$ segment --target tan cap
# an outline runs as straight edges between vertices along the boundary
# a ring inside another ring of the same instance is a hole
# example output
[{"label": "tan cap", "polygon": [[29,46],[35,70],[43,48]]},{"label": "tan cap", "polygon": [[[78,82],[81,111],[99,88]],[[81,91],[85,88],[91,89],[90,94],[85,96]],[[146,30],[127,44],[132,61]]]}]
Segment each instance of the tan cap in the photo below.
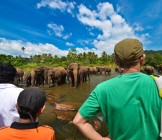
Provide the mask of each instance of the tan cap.
[{"label": "tan cap", "polygon": [[115,57],[116,61],[119,66],[128,66],[133,63],[137,62],[144,52],[142,44],[138,39],[134,39],[128,38],[126,39],[125,39],[121,41],[116,44],[114,49]]}]

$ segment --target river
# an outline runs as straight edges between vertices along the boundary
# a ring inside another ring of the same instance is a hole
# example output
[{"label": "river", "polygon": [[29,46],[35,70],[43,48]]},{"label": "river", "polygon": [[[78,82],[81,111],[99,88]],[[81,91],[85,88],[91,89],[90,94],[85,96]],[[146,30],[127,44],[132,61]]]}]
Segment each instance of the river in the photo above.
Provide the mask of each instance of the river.
[{"label": "river", "polygon": [[[71,122],[77,112],[78,107],[79,108],[89,95],[90,93],[97,84],[103,81],[111,78],[117,75],[116,71],[112,71],[112,73],[108,75],[102,74],[90,75],[90,81],[84,82],[86,83],[81,83],[79,87],[75,89],[76,88],[69,87],[68,83],[60,86],[51,86],[53,87],[42,86],[39,88],[43,88],[46,92],[47,97],[46,108],[43,114],[39,117],[40,124],[47,124],[52,127],[53,127],[56,133],[56,136],[57,140],[86,140],[86,138],[75,128]],[[96,116],[90,120],[90,123],[94,124],[95,120],[97,120],[96,122],[101,122],[96,126],[98,126],[96,129],[100,134],[104,136],[108,135],[108,131],[106,125],[103,121],[97,121],[101,120],[102,116]],[[69,106],[74,108],[74,110],[67,110],[69,111],[61,110],[57,110],[55,107],[55,102],[62,105]]]}]

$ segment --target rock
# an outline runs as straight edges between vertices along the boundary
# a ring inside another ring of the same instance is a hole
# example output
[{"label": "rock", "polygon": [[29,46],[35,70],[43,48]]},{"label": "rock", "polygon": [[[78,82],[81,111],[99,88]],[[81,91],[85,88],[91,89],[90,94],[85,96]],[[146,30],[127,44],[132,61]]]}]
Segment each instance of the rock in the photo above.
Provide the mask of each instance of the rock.
[{"label": "rock", "polygon": [[68,111],[76,111],[77,110],[74,106],[66,104],[62,104],[58,103],[55,102],[55,109],[59,110]]}]

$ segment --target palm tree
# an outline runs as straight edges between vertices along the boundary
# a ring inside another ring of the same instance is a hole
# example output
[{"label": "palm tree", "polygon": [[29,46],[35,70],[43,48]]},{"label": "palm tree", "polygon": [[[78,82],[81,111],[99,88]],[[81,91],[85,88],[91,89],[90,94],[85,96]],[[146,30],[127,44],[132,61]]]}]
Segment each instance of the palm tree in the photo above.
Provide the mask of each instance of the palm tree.
[{"label": "palm tree", "polygon": [[23,52],[25,49],[25,47],[20,48],[22,49]]},{"label": "palm tree", "polygon": [[108,60],[108,56],[104,50],[102,53],[101,59],[102,63],[102,64],[106,64]]}]

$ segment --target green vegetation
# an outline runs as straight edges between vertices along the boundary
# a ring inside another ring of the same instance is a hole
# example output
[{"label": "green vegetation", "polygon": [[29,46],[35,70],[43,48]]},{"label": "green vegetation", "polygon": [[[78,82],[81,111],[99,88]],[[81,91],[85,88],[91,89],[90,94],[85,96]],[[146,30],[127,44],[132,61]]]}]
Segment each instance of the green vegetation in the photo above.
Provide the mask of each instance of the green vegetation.
[{"label": "green vegetation", "polygon": [[155,67],[160,64],[162,64],[162,50],[156,51],[151,50],[149,51],[145,51],[146,57],[145,65],[150,65]]},{"label": "green vegetation", "polygon": [[[0,63],[9,63],[17,67],[30,68],[37,66],[65,66],[72,62],[76,62],[82,65],[92,66],[97,65],[106,65],[113,66],[115,65],[114,60],[114,54],[110,55],[108,55],[105,51],[103,52],[101,57],[100,57],[96,54],[94,52],[82,53],[77,53],[76,49],[71,49],[68,54],[67,56],[58,57],[57,55],[53,56],[51,55],[53,54],[46,54],[30,56],[30,58],[24,58],[20,56],[16,56],[16,57],[10,55],[0,54]],[[162,64],[162,51],[155,51],[149,50],[151,51],[146,50],[148,51],[145,51],[146,55],[146,60],[144,65],[150,65],[155,67],[160,64]]]}]

